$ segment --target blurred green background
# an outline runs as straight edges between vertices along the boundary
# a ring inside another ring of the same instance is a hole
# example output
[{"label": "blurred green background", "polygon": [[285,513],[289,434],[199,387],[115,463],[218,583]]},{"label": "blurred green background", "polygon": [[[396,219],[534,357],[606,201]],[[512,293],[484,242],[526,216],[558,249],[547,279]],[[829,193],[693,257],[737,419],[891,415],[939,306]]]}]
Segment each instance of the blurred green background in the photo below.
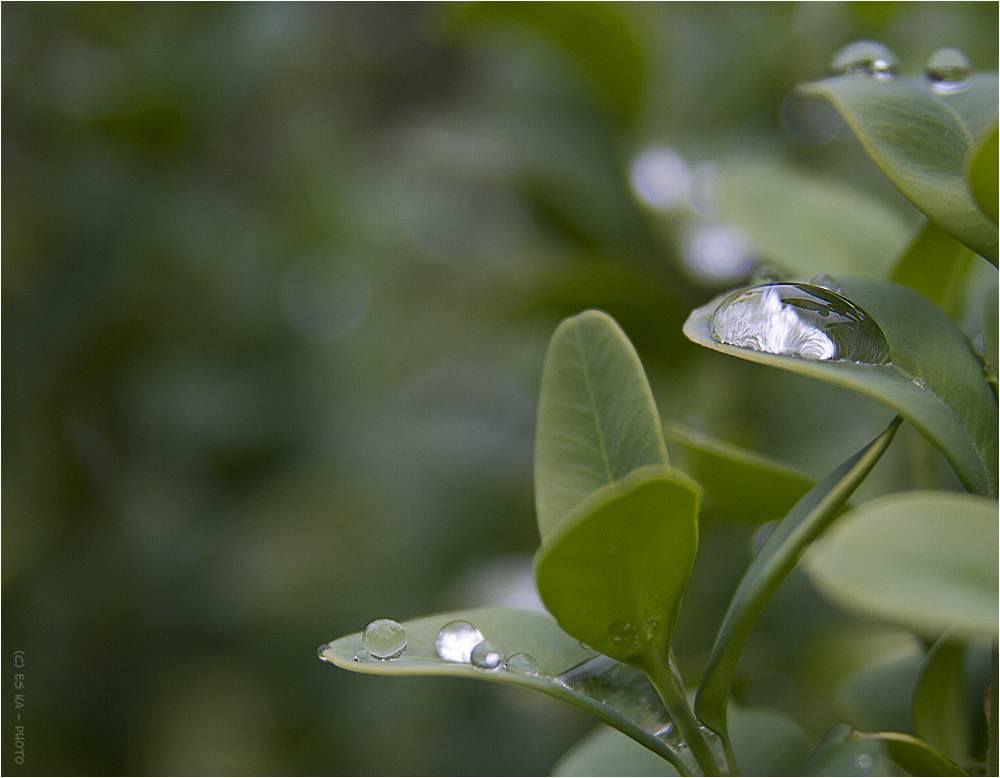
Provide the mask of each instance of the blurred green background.
[{"label": "blurred green background", "polygon": [[[830,177],[880,200],[910,235],[922,218],[886,181],[830,111],[786,99],[797,82],[822,77],[832,53],[854,38],[876,38],[893,47],[907,73],[941,45],[960,46],[978,70],[997,68],[996,3],[540,4],[2,4],[3,194],[3,550],[4,774],[542,774],[595,723],[581,713],[529,692],[449,680],[358,677],[318,662],[315,647],[379,617],[408,618],[439,610],[493,603],[532,607],[530,556],[538,543],[531,486],[535,404],[547,339],[562,316],[596,306],[614,315],[639,348],[665,421],[769,454],[817,478],[877,434],[890,412],[838,389],[697,350],[679,329],[690,309],[742,281],[768,256],[712,208],[710,183],[719,165],[791,166],[805,175]],[[836,722],[858,720],[837,680],[866,663],[905,663],[914,639],[839,615],[794,574],[769,606],[741,664],[740,700],[789,711],[817,738]],[[751,555],[751,527],[707,525],[676,643],[686,676],[696,681],[729,596]],[[905,429],[868,490],[910,489],[917,472],[948,489],[956,480],[913,431]],[[13,709],[13,652],[24,651],[25,707]],[[16,765],[9,722],[13,711],[25,727],[25,762]]]}]

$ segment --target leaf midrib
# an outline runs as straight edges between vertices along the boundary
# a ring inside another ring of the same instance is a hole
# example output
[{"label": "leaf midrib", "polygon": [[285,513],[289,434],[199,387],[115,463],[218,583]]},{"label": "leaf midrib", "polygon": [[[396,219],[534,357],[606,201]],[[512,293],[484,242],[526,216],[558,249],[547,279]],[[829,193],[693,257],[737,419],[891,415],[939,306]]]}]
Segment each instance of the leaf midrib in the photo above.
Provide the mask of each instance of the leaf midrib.
[{"label": "leaf midrib", "polygon": [[585,353],[582,338],[581,328],[576,328],[575,337],[576,345],[583,375],[593,423],[604,465],[608,484],[616,479],[609,458],[605,436],[600,424],[601,417],[598,411],[595,395],[593,390],[588,361],[585,357]]}]

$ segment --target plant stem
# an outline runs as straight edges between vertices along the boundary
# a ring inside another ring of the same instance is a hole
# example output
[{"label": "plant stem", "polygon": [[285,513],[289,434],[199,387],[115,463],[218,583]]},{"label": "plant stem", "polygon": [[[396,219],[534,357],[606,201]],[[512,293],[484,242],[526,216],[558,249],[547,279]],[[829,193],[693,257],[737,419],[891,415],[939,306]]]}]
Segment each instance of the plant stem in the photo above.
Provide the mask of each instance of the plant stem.
[{"label": "plant stem", "polygon": [[998,721],[998,697],[1000,693],[998,686],[1000,679],[1000,657],[998,657],[998,645],[995,641],[992,647],[992,671],[991,686],[989,687],[988,738],[987,775],[992,776],[1000,775],[1000,754],[998,754],[998,731],[1000,731],[1000,721]]},{"label": "plant stem", "polygon": [[726,772],[717,760],[687,701],[682,680],[676,671],[672,650],[668,649],[666,658],[657,653],[652,658],[650,665],[643,668],[662,700],[678,732],[684,740],[698,765],[705,776],[720,776]]}]

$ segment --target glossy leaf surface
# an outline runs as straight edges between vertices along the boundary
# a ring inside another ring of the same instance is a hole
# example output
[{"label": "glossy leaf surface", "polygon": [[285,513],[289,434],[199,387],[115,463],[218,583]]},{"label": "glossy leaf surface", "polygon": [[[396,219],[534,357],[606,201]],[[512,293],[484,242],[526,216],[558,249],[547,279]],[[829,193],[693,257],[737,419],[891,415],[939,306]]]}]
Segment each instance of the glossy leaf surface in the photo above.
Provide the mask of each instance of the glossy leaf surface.
[{"label": "glossy leaf surface", "polygon": [[733,356],[795,372],[848,388],[879,400],[900,413],[944,452],[968,490],[995,496],[997,485],[997,404],[977,358],[964,334],[944,313],[924,297],[895,283],[868,279],[840,278],[844,296],[869,313],[877,322],[889,343],[892,365],[884,366],[838,361],[822,361],[765,353],[716,342],[711,335],[711,317],[724,295],[693,311],[684,326],[684,333],[696,343]]},{"label": "glossy leaf surface", "polygon": [[719,734],[725,735],[727,730],[726,715],[733,675],[743,648],[758,617],[766,604],[807,548],[837,516],[840,509],[885,451],[892,439],[899,424],[898,417],[889,428],[864,449],[840,465],[804,496],[770,534],[741,580],[722,623],[698,691],[695,711],[701,721]]},{"label": "glossy leaf surface", "polygon": [[709,439],[678,428],[667,428],[667,443],[673,465],[691,476],[705,490],[700,515],[700,521],[728,521],[758,526],[783,517],[815,484],[811,480],[789,468],[754,452]]},{"label": "glossy leaf surface", "polygon": [[886,620],[928,635],[937,635],[953,627],[956,636],[993,637],[998,628],[997,503],[993,500],[972,495],[938,492],[911,492],[878,498],[855,509],[815,545],[803,564],[818,589],[842,608],[874,618]]},{"label": "glossy leaf surface", "polygon": [[914,776],[930,775],[947,776],[963,776],[967,774],[957,765],[924,741],[909,735],[892,732],[879,732],[877,733],[856,733],[853,737],[858,743],[865,744],[879,743],[884,747],[892,761]]},{"label": "glossy leaf surface", "polygon": [[922,75],[904,78],[878,79],[862,75],[844,75],[800,86],[804,94],[826,97],[835,105],[870,155],[896,187],[921,210],[953,236],[996,265],[998,246],[996,225],[980,208],[969,187],[966,176],[966,160],[979,139],[985,135],[997,110],[997,74],[977,73],[969,76],[969,87],[963,92],[947,95],[937,95]]},{"label": "glossy leaf surface", "polygon": [[658,413],[642,367],[631,343],[611,317],[599,311],[587,311],[562,322],[550,340],[542,381],[535,450],[535,485],[538,520],[543,546],[566,517],[597,489],[623,478],[636,468],[648,465],[667,465],[667,455]]},{"label": "glossy leaf surface", "polygon": [[697,549],[697,514],[701,496],[700,488],[683,474],[664,467],[643,467],[596,492],[562,523],[558,532],[539,550],[535,564],[537,587],[543,602],[565,631],[602,653],[622,661],[636,662],[640,657],[665,656]]}]

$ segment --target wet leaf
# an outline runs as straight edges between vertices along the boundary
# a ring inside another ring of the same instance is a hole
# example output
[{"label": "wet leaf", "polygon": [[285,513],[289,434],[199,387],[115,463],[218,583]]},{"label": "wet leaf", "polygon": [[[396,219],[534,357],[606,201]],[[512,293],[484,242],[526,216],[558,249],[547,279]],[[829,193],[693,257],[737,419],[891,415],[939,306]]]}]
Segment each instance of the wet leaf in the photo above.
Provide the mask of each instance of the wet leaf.
[{"label": "wet leaf", "polygon": [[998,447],[997,438],[998,418],[996,401],[983,373],[981,364],[964,334],[949,317],[924,297],[893,282],[842,277],[843,295],[869,313],[885,333],[893,364],[886,366],[838,361],[822,361],[765,353],[717,342],[711,337],[711,316],[726,294],[693,311],[684,326],[685,335],[696,343],[730,355],[810,376],[868,395],[898,411],[944,453],[969,491],[996,496]]},{"label": "wet leaf", "polygon": [[997,226],[978,205],[966,178],[966,161],[979,140],[987,133],[997,110],[997,73],[976,73],[969,76],[969,87],[964,92],[948,95],[936,95],[923,75],[904,78],[878,79],[856,75],[844,75],[800,86],[801,93],[826,97],[837,107],[871,157],[898,189],[930,218],[938,223],[950,234],[996,265],[998,260]]}]

